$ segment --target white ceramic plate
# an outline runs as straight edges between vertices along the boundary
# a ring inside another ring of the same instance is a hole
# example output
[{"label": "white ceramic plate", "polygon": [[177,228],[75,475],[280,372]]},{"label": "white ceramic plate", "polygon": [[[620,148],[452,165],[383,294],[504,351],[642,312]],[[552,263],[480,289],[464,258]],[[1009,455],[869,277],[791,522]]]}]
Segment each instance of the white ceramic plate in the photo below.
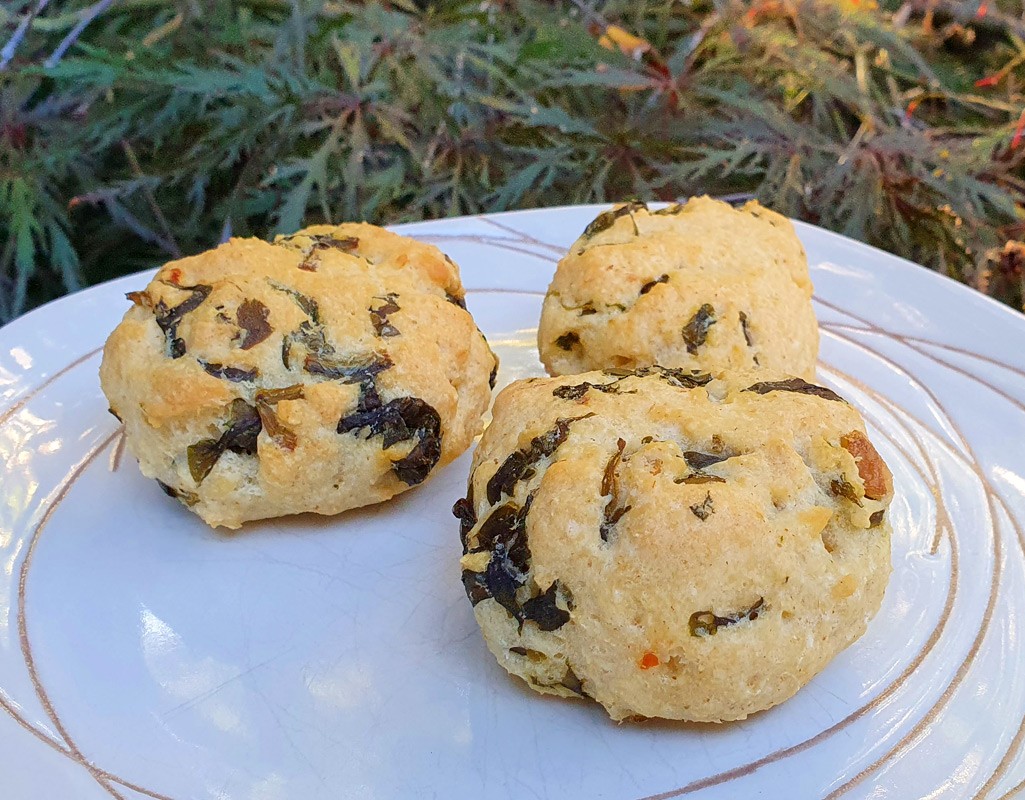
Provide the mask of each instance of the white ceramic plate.
[{"label": "white ceramic plate", "polygon": [[[166,496],[122,454],[119,430],[98,387],[98,349],[127,306],[123,292],[144,286],[145,275],[118,280],[51,304],[0,330],[0,794],[4,799],[127,798],[246,800],[345,798],[725,798],[1010,797],[1025,785],[1025,673],[1021,656],[1025,591],[1025,318],[925,269],[803,224],[798,229],[810,257],[823,336],[820,378],[858,404],[895,476],[893,576],[881,611],[864,636],[791,701],[743,722],[720,726],[655,723],[616,726],[593,704],[540,697],[507,676],[485,649],[459,581],[459,535],[449,507],[464,492],[469,453],[394,502],[332,518],[297,518],[250,525],[237,535],[219,535]],[[559,254],[600,209],[591,206],[408,225],[402,231],[438,245],[460,263],[472,312],[503,361],[499,384],[541,372],[533,340],[542,297]]]}]

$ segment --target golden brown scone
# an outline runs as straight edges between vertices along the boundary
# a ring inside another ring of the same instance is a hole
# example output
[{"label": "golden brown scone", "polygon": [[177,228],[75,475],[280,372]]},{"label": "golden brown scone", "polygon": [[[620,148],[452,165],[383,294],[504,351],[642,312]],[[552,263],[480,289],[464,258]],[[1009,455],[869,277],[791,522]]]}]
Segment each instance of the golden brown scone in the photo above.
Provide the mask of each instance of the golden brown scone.
[{"label": "golden brown scone", "polygon": [[538,334],[540,358],[552,375],[575,374],[594,369],[634,368],[653,364],[712,372],[765,367],[812,379],[820,341],[811,302],[812,290],[805,253],[790,220],[751,201],[739,209],[705,196],[652,212],[642,202],[620,205],[596,218],[560,262],[544,301]]},{"label": "golden brown scone", "polygon": [[504,667],[542,693],[593,698],[615,719],[650,717],[697,721],[737,720],[786,700],[862,634],[880,605],[890,573],[890,527],[885,515],[893,494],[891,474],[867,438],[860,413],[831,391],[779,373],[761,370],[720,379],[688,371],[651,367],[635,372],[606,372],[514,382],[496,397],[493,419],[474,455],[467,497],[452,509],[461,522],[463,583],[490,650]]},{"label": "golden brown scone", "polygon": [[365,224],[312,227],[270,243],[255,239],[233,239],[211,251],[166,264],[144,291],[128,294],[134,304],[105,344],[100,380],[113,412],[125,423],[128,449],[138,458],[141,470],[213,526],[238,527],[245,521],[307,511],[330,514],[384,500],[425,480],[432,471],[462,453],[481,429],[481,416],[489,402],[497,361],[465,307],[457,266],[435,247]]}]

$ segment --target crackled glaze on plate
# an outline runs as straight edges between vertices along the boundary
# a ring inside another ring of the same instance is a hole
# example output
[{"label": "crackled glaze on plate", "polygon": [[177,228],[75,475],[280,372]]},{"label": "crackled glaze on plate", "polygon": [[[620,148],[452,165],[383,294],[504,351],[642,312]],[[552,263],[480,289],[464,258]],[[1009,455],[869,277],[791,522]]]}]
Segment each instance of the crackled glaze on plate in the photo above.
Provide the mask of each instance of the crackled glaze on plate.
[{"label": "crackled glaze on plate", "polygon": [[[98,387],[99,348],[127,306],[122,293],[145,285],[145,275],[121,279],[51,304],[0,330],[0,779],[4,798],[125,798],[247,800],[428,797],[473,798],[872,797],[1009,798],[1025,789],[1025,677],[1020,667],[1021,603],[1025,591],[1025,318],[939,276],[842,237],[799,224],[810,261],[823,337],[819,377],[858,405],[895,476],[893,575],[882,609],[865,635],[788,703],[739,723],[721,726],[658,723],[616,726],[593,704],[538,697],[506,675],[486,651],[459,582],[457,526],[448,509],[463,492],[470,454],[390,503],[328,519],[306,516],[249,525],[236,535],[216,534],[140,476]],[[438,245],[460,264],[471,310],[503,362],[498,384],[541,372],[533,340],[542,297],[558,257],[599,209],[591,207],[515,213],[404,226],[400,231]]]}]

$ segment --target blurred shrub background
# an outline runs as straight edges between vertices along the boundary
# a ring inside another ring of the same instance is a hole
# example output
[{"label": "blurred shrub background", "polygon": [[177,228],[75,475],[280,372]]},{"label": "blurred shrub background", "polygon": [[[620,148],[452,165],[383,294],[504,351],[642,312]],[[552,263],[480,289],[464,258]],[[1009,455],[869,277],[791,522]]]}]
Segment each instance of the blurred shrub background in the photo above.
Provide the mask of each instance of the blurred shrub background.
[{"label": "blurred shrub background", "polygon": [[1009,0],[876,4],[872,0],[543,2],[536,0],[353,3],[306,0],[17,0],[0,6],[0,322],[68,291],[210,247],[230,234],[266,236],[315,222],[360,219],[384,223],[520,208],[625,199],[670,199],[694,193],[749,194],[780,211],[896,252],[1021,307],[1025,257],[1025,7]]}]

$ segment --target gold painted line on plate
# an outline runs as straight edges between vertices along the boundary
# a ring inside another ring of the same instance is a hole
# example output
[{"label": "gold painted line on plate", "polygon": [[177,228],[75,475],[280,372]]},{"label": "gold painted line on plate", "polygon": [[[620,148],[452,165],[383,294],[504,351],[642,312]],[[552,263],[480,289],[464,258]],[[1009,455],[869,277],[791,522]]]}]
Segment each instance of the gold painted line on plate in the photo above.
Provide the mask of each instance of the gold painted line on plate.
[{"label": "gold painted line on plate", "polygon": [[547,263],[554,263],[555,259],[550,256],[532,250],[521,244],[517,240],[468,234],[417,234],[411,238],[428,243],[435,243],[447,241],[466,241],[481,245],[512,251],[531,256]]},{"label": "gold painted line on plate", "polygon": [[123,423],[117,430],[118,437],[115,445],[111,452],[109,468],[111,472],[117,471],[120,466],[124,451],[126,442],[126,435]]},{"label": "gold painted line on plate", "polygon": [[[928,728],[951,699],[968,673],[979,651],[991,624],[1000,587],[1000,576],[1003,551],[1002,538],[999,533],[997,506],[1004,511],[1018,535],[1019,543],[1024,541],[1022,530],[1002,498],[989,481],[964,433],[948,414],[944,405],[933,392],[893,360],[859,342],[834,331],[833,335],[843,339],[853,345],[870,351],[893,368],[909,378],[928,395],[937,408],[941,410],[965,446],[970,458],[970,466],[983,485],[993,525],[994,569],[990,590],[990,598],[984,611],[980,628],[966,656],[934,706],[899,742],[884,755],[828,795],[822,800],[835,800],[876,771]],[[873,390],[869,390],[876,400],[892,407],[897,407],[894,403]],[[968,373],[963,373],[974,380],[979,378]]]},{"label": "gold painted line on plate", "polygon": [[[840,336],[835,330],[840,329],[863,333],[869,332],[899,341],[914,352],[977,383],[981,384],[1025,413],[1025,403],[990,381],[942,358],[922,347],[928,345],[977,359],[1025,377],[1025,372],[1013,366],[990,357],[961,348],[918,337],[891,333],[879,328],[849,312],[842,312],[864,324],[865,328],[828,323],[823,326],[834,330],[834,334]],[[1024,714],[1006,752],[993,773],[975,796],[979,799],[989,794],[1010,768],[1025,742],[1025,714]],[[1016,534],[1021,551],[1025,556],[1025,532],[1004,500],[975,461],[974,466],[987,490],[987,498],[992,494],[1010,521]],[[1008,794],[1003,796],[1002,800],[1025,788],[1025,781],[1023,781]],[[971,452],[963,433],[959,431],[962,443]],[[938,402],[934,395],[930,392],[934,402]],[[842,337],[848,342],[850,337]]]},{"label": "gold painted line on plate", "polygon": [[[1001,367],[1025,377],[1025,373],[1005,363],[958,348],[943,347],[927,340],[899,337],[899,341],[916,353],[934,362],[985,386],[1014,405],[1020,410],[1025,411],[1025,403],[1005,390],[982,377],[969,372],[956,364],[941,358],[918,345],[925,344],[943,349],[951,350],[967,356],[977,357],[986,362]],[[824,326],[831,330],[845,330],[886,335],[855,326],[849,326],[833,323],[829,323]]]},{"label": "gold painted line on plate", "polygon": [[39,385],[29,391],[12,405],[0,414],[0,428],[4,425],[36,395],[66,373],[101,352],[103,348],[99,347],[82,355],[47,378]]},{"label": "gold painted line on plate", "polygon": [[69,755],[69,749],[62,743],[55,740],[24,718],[15,706],[0,694],[0,706],[13,720],[30,733],[52,748],[64,755]]},{"label": "gold painted line on plate", "polygon": [[975,358],[990,364],[1001,367],[1016,374],[1021,377],[1025,378],[1025,370],[1010,364],[989,356],[952,345],[909,335],[902,335],[902,339],[907,342],[913,342],[927,345]]},{"label": "gold painted line on plate", "polygon": [[[866,329],[904,343],[919,353],[936,360],[934,355],[915,347],[911,343],[922,344],[954,352],[1003,368],[1025,378],[1025,370],[981,353],[945,343],[909,334],[901,334],[889,331],[878,326],[866,319],[834,303],[815,297],[817,301],[827,307],[861,323]],[[844,323],[821,323],[825,326],[835,325],[839,326]],[[983,380],[978,376],[972,374],[968,375],[975,380]],[[848,327],[855,330],[861,330],[853,325]]]},{"label": "gold painted line on plate", "polygon": [[20,570],[17,596],[19,605],[17,618],[21,651],[36,694],[44,710],[67,745],[67,755],[87,770],[101,787],[113,797],[124,800],[124,796],[114,788],[93,764],[86,759],[74,742],[56,711],[40,680],[28,634],[26,611],[26,592],[27,578],[37,544],[42,531],[70,489],[89,465],[114,439],[117,434],[116,430],[94,447],[76,464],[50,497],[42,502],[47,507],[34,529]]},{"label": "gold painted line on plate", "polygon": [[[88,760],[78,748],[56,710],[40,678],[32,649],[27,627],[26,596],[27,580],[36,546],[47,524],[72,487],[86,470],[105,449],[111,444],[123,429],[119,428],[93,447],[72,469],[46,501],[47,507],[39,521],[34,527],[19,574],[18,593],[18,623],[20,647],[34,690],[44,710],[67,745],[67,750],[47,737],[40,737],[53,748],[86,769],[98,784],[115,800],[126,800],[123,794],[113,787],[114,783],[157,800],[174,800],[169,797],[135,784],[98,767]],[[4,704],[6,710],[23,726],[34,727]]]},{"label": "gold painted line on plate", "polygon": [[511,226],[499,222],[487,216],[478,216],[477,219],[484,223],[519,236],[522,240],[546,249],[561,256],[566,254],[569,248],[556,245],[539,239],[525,232]]}]

